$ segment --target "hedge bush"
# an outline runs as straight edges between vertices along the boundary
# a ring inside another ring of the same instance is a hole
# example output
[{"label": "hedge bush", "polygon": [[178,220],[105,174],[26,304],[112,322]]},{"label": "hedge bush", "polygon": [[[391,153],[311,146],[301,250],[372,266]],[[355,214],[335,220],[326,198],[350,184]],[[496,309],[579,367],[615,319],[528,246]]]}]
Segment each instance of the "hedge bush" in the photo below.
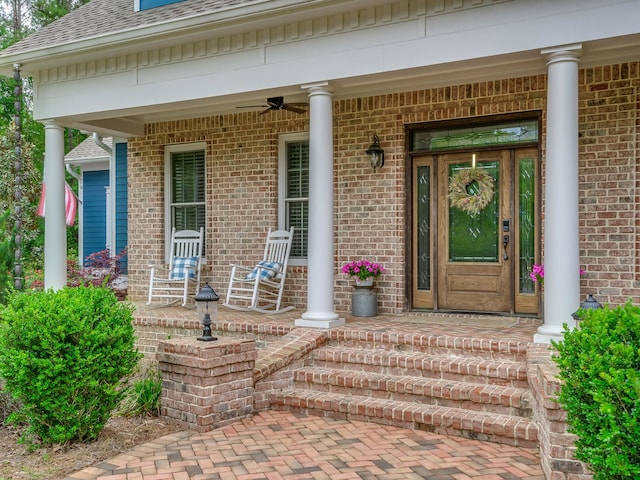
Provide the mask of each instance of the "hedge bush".
[{"label": "hedge bush", "polygon": [[117,300],[109,289],[98,287],[78,287],[13,294],[0,313],[0,375],[5,381],[5,390],[22,405],[17,413],[12,414],[12,420],[25,422],[28,426],[26,440],[32,443],[40,442],[46,444],[91,441],[98,436],[123,394],[123,382],[135,368],[140,357],[134,346],[134,331],[132,325],[132,307]]},{"label": "hedge bush", "polygon": [[559,402],[567,412],[567,420],[571,432],[577,435],[576,457],[590,466],[596,480],[639,479],[640,473],[640,308],[629,303],[621,307],[584,311],[584,317],[578,329],[570,330],[565,326],[564,340],[553,343],[558,353],[553,357],[560,370],[560,377],[563,382],[559,396]]}]

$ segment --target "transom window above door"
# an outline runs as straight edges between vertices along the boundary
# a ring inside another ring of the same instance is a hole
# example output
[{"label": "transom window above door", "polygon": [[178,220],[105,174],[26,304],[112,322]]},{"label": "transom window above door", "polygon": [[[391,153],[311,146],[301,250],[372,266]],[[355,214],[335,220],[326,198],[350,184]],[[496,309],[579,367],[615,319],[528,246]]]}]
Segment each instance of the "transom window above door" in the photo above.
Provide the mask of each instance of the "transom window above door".
[{"label": "transom window above door", "polygon": [[533,143],[538,141],[538,119],[524,119],[523,120],[509,121],[492,124],[465,126],[457,125],[446,128],[438,128],[419,130],[414,131],[411,140],[411,151],[443,151],[474,147],[495,147],[503,145],[513,145]]}]

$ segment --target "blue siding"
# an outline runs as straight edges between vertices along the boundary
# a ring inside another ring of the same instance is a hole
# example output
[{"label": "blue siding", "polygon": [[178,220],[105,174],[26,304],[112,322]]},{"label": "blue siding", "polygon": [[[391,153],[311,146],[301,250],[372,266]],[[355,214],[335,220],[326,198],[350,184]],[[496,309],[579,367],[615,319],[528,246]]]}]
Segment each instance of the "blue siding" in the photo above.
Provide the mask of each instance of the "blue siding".
[{"label": "blue siding", "polygon": [[[116,143],[115,148],[115,244],[114,254],[117,254],[128,245],[128,192],[127,169],[127,143]],[[128,259],[125,257],[121,265],[124,274],[127,272]]]},{"label": "blue siding", "polygon": [[182,0],[140,0],[140,11],[145,10],[157,7],[174,3],[178,3],[180,1],[184,1]]},{"label": "blue siding", "polygon": [[105,187],[109,185],[109,170],[102,170],[100,171],[88,171],[83,173],[83,260],[89,255],[106,249],[106,211],[107,211]]}]

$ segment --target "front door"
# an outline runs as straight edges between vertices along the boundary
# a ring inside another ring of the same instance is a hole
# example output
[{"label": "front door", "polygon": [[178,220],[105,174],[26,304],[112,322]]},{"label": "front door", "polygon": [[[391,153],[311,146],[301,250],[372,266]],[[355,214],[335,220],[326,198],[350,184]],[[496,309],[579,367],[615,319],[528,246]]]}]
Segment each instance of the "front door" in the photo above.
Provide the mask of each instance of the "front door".
[{"label": "front door", "polygon": [[507,149],[419,156],[413,159],[412,298],[414,308],[499,313],[537,313],[539,304],[535,288],[528,276],[534,258],[537,232],[536,211],[536,178],[537,150],[533,148]]}]

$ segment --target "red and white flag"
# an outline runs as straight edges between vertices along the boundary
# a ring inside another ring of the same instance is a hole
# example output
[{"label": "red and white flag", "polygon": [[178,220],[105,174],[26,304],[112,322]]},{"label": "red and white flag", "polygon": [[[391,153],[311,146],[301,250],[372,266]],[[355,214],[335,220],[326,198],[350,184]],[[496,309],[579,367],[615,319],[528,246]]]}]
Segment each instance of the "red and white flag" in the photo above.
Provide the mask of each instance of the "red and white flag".
[{"label": "red and white flag", "polygon": [[[77,198],[71,187],[65,182],[65,218],[67,226],[72,226],[75,221],[75,217],[77,209]],[[37,214],[43,218],[45,215],[45,183],[42,183],[41,197],[37,211]]]}]

